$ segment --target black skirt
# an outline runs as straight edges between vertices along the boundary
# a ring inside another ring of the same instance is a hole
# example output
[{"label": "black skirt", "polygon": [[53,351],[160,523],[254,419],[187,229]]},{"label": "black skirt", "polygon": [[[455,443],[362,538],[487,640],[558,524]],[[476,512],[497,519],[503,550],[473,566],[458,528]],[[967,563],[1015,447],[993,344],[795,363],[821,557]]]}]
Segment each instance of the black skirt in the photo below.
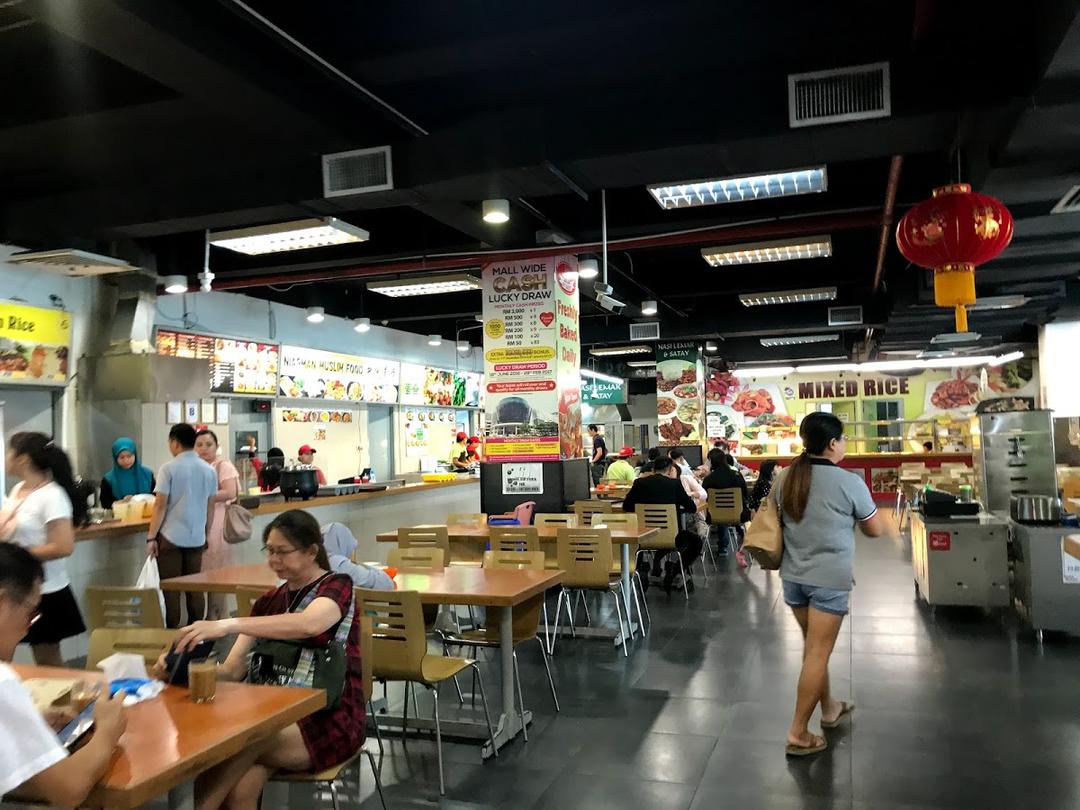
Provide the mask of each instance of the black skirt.
[{"label": "black skirt", "polygon": [[31,645],[59,643],[63,639],[79,635],[87,631],[77,604],[70,587],[68,586],[58,591],[42,595],[39,609],[41,618],[32,625],[23,642]]}]

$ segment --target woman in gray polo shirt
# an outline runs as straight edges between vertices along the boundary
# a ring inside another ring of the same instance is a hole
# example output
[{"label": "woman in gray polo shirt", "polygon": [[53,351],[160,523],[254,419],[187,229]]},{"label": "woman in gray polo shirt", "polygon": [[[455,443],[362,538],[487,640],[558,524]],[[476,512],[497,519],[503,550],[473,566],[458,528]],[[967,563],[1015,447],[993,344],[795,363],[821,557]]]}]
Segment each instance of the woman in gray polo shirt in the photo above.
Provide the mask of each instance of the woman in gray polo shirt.
[{"label": "woman in gray polo shirt", "polygon": [[774,484],[773,495],[780,507],[783,528],[784,552],[780,568],[784,596],[804,634],[804,654],[793,721],[788,732],[786,754],[800,757],[827,749],[825,738],[809,732],[808,723],[819,702],[822,708],[822,728],[834,728],[855,705],[834,699],[829,690],[828,664],[843,618],[847,613],[852,584],[855,523],[867,536],[879,536],[884,531],[871,495],[861,476],[836,466],[844,458],[846,442],[843,423],[832,414],[817,412],[807,415],[799,426],[804,451]]}]

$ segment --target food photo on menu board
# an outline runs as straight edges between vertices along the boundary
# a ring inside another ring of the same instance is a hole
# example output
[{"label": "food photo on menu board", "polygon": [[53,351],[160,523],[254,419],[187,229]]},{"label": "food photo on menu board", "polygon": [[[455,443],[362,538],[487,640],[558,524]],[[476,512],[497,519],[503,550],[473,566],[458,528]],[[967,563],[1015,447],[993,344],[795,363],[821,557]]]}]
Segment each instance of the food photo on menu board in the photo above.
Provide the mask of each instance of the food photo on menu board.
[{"label": "food photo on menu board", "polygon": [[339,354],[297,347],[282,346],[278,392],[283,396],[296,399],[318,399],[378,403],[398,403],[399,362]]},{"label": "food photo on menu board", "polygon": [[63,311],[44,309],[0,301],[0,380],[6,383],[21,383],[37,385],[66,384],[69,368],[69,347],[71,332],[71,314]]},{"label": "food photo on menu board", "polygon": [[658,431],[661,445],[698,444],[702,440],[705,427],[704,415],[705,411],[703,392],[703,370],[698,347],[692,342],[683,343],[659,344],[657,348],[657,399]]},{"label": "food photo on menu board", "polygon": [[176,357],[208,360],[210,370],[210,392],[217,393],[272,395],[277,391],[278,367],[278,345],[158,329],[156,337],[157,354]]}]

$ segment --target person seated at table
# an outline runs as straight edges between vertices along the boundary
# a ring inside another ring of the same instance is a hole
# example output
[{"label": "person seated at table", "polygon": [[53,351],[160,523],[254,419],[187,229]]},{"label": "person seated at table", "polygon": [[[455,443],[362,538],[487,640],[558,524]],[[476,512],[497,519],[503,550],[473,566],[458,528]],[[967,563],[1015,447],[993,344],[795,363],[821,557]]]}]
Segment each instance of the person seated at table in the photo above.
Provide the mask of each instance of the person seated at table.
[{"label": "person seated at table", "polygon": [[771,490],[773,482],[779,471],[778,462],[774,460],[768,460],[761,463],[758,478],[751,492],[748,505],[751,512],[756,512]]},{"label": "person seated at table", "polygon": [[669,457],[678,470],[680,481],[688,493],[699,507],[705,504],[707,500],[706,490],[701,485],[686,461],[684,452],[678,447],[669,450]]},{"label": "person seated at table", "polygon": [[662,450],[658,447],[652,447],[647,452],[646,459],[643,461],[638,470],[639,476],[653,473],[653,465],[656,460],[662,456]]},{"label": "person seated at table", "polygon": [[279,488],[281,473],[284,468],[284,453],[280,448],[272,447],[267,452],[267,459],[265,464],[259,472],[259,483],[261,491],[268,492]]},{"label": "person seated at table", "polygon": [[[680,477],[677,469],[669,457],[658,457],[653,463],[652,474],[637,479],[623,500],[622,507],[625,512],[635,512],[637,504],[674,504],[680,514],[696,514],[697,505],[677,479]],[[681,529],[676,536],[676,548],[682,559],[688,590],[693,588],[693,583],[689,576],[692,564],[700,554],[703,546],[701,537],[694,532]],[[664,590],[670,594],[678,568],[668,560],[663,581]],[[660,575],[663,558],[668,555],[659,553],[653,556],[653,575]]]},{"label": "person seated at table", "polygon": [[88,742],[70,755],[60,743],[54,730],[65,726],[70,717],[60,714],[46,718],[39,712],[15,671],[9,665],[17,645],[37,618],[44,573],[43,565],[29,551],[13,543],[0,543],[0,797],[15,792],[19,797],[63,807],[80,806],[107,769],[126,726],[122,706],[124,694],[97,700],[93,711],[95,728]]},{"label": "person seated at table", "polygon": [[153,494],[156,482],[151,469],[139,463],[136,444],[133,439],[126,437],[119,437],[112,443],[113,468],[103,477],[100,486],[100,503],[102,508],[110,509],[116,501],[129,502],[135,494]]},{"label": "person seated at table", "polygon": [[[750,500],[746,482],[743,476],[733,468],[730,456],[722,451],[714,449],[709,452],[712,470],[702,483],[705,490],[714,489],[740,489],[743,507],[740,517],[740,525],[735,527],[741,543],[743,533],[742,524],[748,522],[751,516]],[[741,567],[746,567],[746,560],[741,547],[736,553],[736,560]],[[726,546],[721,544],[720,554],[726,554]]]},{"label": "person seated at table", "polygon": [[615,461],[610,464],[607,469],[604,477],[607,482],[611,482],[632,483],[636,477],[636,471],[634,467],[630,465],[627,459],[633,455],[633,448],[626,446],[619,450]]},{"label": "person seated at table", "polygon": [[[302,509],[280,513],[263,531],[263,547],[270,568],[284,584],[260,597],[252,607],[251,616],[211,621],[198,621],[178,631],[176,649],[182,652],[201,642],[239,634],[225,662],[219,665],[218,674],[222,680],[259,680],[260,667],[253,661],[249,672],[248,657],[260,639],[298,642],[302,648],[321,650],[336,644],[342,621],[350,621],[345,637],[345,673],[340,699],[335,706],[320,710],[258,743],[252,744],[220,765],[207,771],[196,782],[197,805],[204,810],[222,807],[256,809],[264,786],[275,771],[319,772],[340,763],[357,752],[364,739],[365,714],[359,641],[359,618],[353,615],[353,581],[346,575],[332,572],[317,520]],[[164,656],[154,669],[159,678],[164,674]]]},{"label": "person seated at table", "polygon": [[396,586],[393,579],[380,569],[360,563],[353,562],[351,558],[358,545],[358,541],[348,527],[338,522],[332,522],[321,526],[323,542],[327,552],[331,571],[349,576],[355,587],[378,590],[395,590]]}]

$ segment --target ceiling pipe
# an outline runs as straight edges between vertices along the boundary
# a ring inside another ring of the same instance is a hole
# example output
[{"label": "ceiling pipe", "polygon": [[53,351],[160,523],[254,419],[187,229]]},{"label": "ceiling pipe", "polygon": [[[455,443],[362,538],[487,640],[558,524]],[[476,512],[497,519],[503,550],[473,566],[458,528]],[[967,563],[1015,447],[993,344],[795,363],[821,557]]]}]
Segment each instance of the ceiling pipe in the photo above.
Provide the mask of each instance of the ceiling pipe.
[{"label": "ceiling pipe", "polygon": [[871,292],[872,296],[877,293],[883,278],[885,259],[889,242],[892,235],[891,228],[893,222],[898,185],[903,159],[902,155],[894,155],[891,159],[881,220],[881,230],[874,277]]},{"label": "ceiling pipe", "polygon": [[[343,268],[324,269],[301,273],[274,273],[232,278],[218,278],[215,283],[216,290],[241,289],[279,284],[334,282],[376,276],[425,274],[433,271],[476,268],[488,261],[512,261],[527,257],[539,258],[574,253],[594,252],[603,246],[603,240],[539,248],[535,247],[507,250],[482,251],[433,257],[417,256],[396,261]],[[777,238],[882,226],[882,212],[870,211],[835,215],[819,215],[790,220],[781,219],[745,224],[718,226],[637,237],[608,240],[607,245],[620,251],[710,243],[723,244],[759,239]]]}]

